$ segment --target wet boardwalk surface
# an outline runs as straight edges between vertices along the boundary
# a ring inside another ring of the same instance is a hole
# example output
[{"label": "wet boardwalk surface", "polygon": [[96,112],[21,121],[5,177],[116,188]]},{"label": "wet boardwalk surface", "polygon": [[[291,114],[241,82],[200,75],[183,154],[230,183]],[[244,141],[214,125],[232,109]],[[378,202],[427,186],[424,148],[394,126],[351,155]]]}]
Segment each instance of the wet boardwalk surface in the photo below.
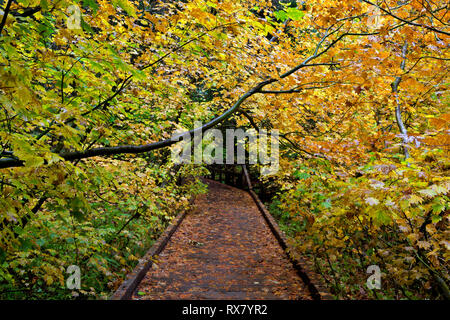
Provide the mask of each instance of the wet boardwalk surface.
[{"label": "wet boardwalk surface", "polygon": [[269,228],[250,195],[246,192],[208,179],[209,193],[196,200],[196,209],[187,215],[134,293],[133,299],[284,299],[311,299],[308,291]]}]

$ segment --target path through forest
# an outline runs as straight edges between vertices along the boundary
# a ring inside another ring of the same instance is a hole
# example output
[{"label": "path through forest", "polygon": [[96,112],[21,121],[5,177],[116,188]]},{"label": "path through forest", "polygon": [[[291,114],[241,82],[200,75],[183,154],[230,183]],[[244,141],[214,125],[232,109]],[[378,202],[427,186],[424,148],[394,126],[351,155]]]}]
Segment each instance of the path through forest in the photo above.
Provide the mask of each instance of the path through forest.
[{"label": "path through forest", "polygon": [[185,218],[134,293],[133,299],[311,299],[309,292],[263,218],[251,196],[245,191],[207,179],[209,193],[196,200],[196,209],[187,214]]}]

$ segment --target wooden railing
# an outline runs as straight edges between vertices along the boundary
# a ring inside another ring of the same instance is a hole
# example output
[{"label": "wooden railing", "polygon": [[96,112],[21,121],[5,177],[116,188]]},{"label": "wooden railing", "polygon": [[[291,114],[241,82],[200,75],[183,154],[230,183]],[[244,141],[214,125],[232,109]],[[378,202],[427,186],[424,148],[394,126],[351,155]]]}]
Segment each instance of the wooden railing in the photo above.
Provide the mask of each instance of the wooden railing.
[{"label": "wooden railing", "polygon": [[245,164],[213,164],[207,166],[208,171],[209,169],[210,174],[204,177],[206,178],[242,189],[249,191],[254,189],[260,191],[258,192],[264,191],[262,187],[262,182],[253,176],[253,181],[250,174],[249,167]]},{"label": "wooden railing", "polygon": [[244,172],[246,172],[245,165],[233,164],[215,164],[209,165],[207,167],[210,173],[206,178],[227,184],[233,186],[240,188],[247,189],[247,184]]}]

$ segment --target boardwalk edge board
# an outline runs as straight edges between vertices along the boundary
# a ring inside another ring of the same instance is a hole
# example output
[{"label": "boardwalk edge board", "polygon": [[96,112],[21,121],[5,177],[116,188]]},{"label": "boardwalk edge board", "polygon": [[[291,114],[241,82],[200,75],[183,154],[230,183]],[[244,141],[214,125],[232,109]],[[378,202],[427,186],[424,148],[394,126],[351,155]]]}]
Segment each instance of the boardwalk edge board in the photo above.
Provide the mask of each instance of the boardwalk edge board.
[{"label": "boardwalk edge board", "polygon": [[259,198],[257,194],[254,192],[248,172],[245,166],[243,166],[243,171],[247,185],[248,191],[255,202],[259,210],[263,216],[269,227],[283,249],[283,250],[287,251],[289,259],[299,275],[306,285],[314,300],[333,300],[333,296],[328,291],[324,285],[319,275],[311,271],[312,267],[308,262],[298,256],[294,256],[295,251],[288,243],[286,237],[276,221]]},{"label": "boardwalk edge board", "polygon": [[[178,214],[167,228],[158,239],[141,259],[132,272],[128,274],[126,278],[119,287],[109,299],[110,300],[129,300],[140,283],[152,265],[155,256],[161,253],[169,241],[173,234],[177,229],[190,209],[188,209]],[[191,198],[190,205],[193,202]]]}]

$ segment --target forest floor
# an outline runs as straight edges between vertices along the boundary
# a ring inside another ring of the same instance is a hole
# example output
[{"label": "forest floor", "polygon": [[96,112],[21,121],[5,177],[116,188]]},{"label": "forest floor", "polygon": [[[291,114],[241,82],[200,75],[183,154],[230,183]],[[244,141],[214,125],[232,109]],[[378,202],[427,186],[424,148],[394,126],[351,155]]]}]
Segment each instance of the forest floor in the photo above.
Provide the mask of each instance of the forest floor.
[{"label": "forest floor", "polygon": [[195,210],[189,212],[136,290],[132,298],[141,300],[150,299],[311,299],[309,292],[268,226],[250,195],[245,191],[206,179],[209,186],[208,194],[198,198],[195,203]]}]

